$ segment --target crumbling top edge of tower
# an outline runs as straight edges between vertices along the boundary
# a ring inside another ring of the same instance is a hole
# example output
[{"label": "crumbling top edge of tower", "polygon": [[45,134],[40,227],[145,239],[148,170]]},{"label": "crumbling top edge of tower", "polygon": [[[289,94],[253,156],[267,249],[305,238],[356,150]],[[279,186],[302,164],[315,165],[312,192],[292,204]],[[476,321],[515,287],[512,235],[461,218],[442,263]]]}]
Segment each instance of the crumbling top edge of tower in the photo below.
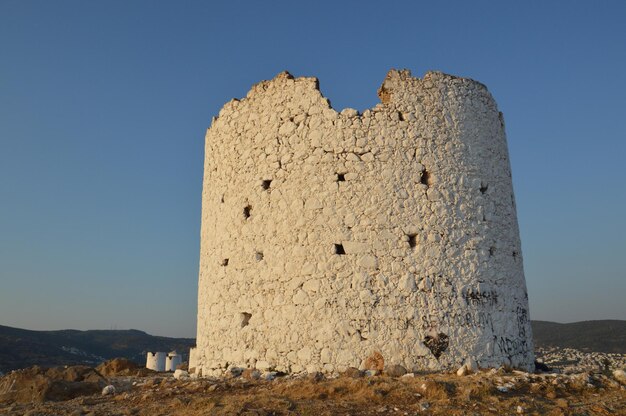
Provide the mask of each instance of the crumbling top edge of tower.
[{"label": "crumbling top edge of tower", "polygon": [[[490,95],[485,85],[470,78],[461,77],[437,71],[427,71],[422,78],[412,76],[410,69],[395,69],[391,68],[377,91],[383,107],[392,106],[402,102],[403,94],[398,94],[399,91],[403,91],[408,89],[435,90],[441,85],[450,81],[466,84],[468,88],[472,87],[483,91]],[[313,94],[323,99],[327,103],[327,108],[339,113],[343,111],[333,108],[329,99],[321,93],[318,77],[295,77],[286,70],[279,73],[271,80],[265,80],[254,84],[245,97],[240,99],[234,98],[223,106],[222,111],[232,109],[244,101],[260,94],[265,94],[268,89],[275,88],[285,88],[297,84],[302,86],[302,92],[306,94]],[[372,110],[380,109],[381,104],[377,104]]]}]

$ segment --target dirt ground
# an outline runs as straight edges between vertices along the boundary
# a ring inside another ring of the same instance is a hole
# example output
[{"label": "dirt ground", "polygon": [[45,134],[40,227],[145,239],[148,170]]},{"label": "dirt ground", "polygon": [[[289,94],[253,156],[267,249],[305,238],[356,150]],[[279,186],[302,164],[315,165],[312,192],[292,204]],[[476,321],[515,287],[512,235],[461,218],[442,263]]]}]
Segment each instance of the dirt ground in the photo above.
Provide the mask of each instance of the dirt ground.
[{"label": "dirt ground", "polygon": [[318,375],[280,377],[270,380],[240,377],[225,379],[176,380],[171,375],[159,374],[147,377],[109,377],[109,382],[115,386],[115,394],[103,396],[99,394],[80,397],[69,401],[20,404],[0,404],[0,415],[88,415],[92,416],[117,415],[339,415],[581,415],[626,415],[626,388],[609,375],[584,373],[571,375],[553,374],[530,374],[500,369],[459,376],[452,374],[440,374],[408,375],[397,378],[382,376],[364,376],[358,371],[331,379]]}]

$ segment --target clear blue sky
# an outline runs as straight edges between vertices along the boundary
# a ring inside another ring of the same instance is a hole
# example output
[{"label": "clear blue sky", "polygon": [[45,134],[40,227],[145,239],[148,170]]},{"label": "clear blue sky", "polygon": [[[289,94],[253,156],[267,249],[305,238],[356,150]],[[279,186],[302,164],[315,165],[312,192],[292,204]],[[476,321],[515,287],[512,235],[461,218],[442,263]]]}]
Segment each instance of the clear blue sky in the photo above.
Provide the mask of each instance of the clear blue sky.
[{"label": "clear blue sky", "polygon": [[253,84],[286,69],[296,76],[318,76],[322,90],[336,108],[368,108],[379,102],[375,92],[389,68],[409,68],[418,77],[433,69],[479,80],[489,87],[506,119],[532,318],[565,322],[591,319],[626,318],[626,1],[457,1],[435,2],[313,1],[52,1],[0,0],[0,324],[35,329],[135,328],[165,336],[195,336],[195,325],[204,134],[212,116],[231,98],[244,96]]}]

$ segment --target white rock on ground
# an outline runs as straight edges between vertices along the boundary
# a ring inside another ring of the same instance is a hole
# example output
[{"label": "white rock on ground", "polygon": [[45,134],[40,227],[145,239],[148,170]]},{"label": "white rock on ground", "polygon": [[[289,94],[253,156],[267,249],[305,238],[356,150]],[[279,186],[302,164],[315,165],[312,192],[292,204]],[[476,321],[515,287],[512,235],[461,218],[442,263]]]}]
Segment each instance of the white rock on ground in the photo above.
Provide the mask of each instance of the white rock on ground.
[{"label": "white rock on ground", "polygon": [[180,369],[176,369],[174,372],[173,377],[178,380],[182,380],[191,378],[190,377],[188,372],[184,370]]}]

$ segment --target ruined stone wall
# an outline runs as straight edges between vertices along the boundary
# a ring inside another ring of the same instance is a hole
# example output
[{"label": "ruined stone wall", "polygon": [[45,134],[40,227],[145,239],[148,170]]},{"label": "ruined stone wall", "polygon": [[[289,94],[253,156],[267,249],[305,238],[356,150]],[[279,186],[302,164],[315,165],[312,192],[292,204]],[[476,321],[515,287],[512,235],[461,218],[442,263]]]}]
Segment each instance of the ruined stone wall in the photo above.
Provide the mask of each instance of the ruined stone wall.
[{"label": "ruined stone wall", "polygon": [[294,78],[286,72],[254,86],[244,99],[227,102],[207,132],[202,205],[201,254],[199,281],[197,348],[192,351],[191,364],[205,375],[217,375],[229,366],[254,367],[263,370],[337,372],[351,366],[365,368],[373,362],[404,366],[408,370],[454,369],[470,359],[485,367],[507,364],[526,369],[533,368],[533,350],[519,236],[503,120],[489,91],[479,82],[429,71],[422,79],[413,78],[408,71],[390,71],[379,91],[382,103],[362,114],[350,108],[338,113],[320,93],[316,78]]}]

